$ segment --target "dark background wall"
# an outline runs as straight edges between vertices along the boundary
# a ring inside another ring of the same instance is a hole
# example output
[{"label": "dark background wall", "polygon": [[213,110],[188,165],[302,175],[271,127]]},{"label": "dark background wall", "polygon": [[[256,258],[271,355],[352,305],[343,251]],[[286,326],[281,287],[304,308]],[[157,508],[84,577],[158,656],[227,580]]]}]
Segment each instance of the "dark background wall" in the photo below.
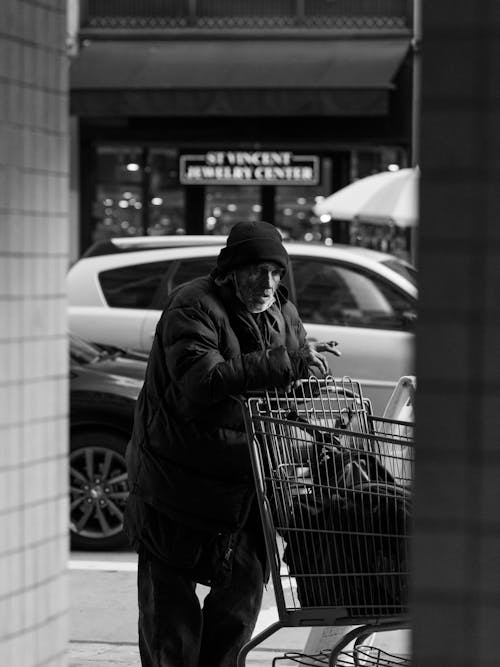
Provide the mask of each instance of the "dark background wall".
[{"label": "dark background wall", "polygon": [[498,435],[500,427],[499,307],[500,251],[500,196],[499,191],[500,151],[499,101],[500,85],[500,3],[490,0],[478,2],[442,0],[425,4],[423,27],[423,84],[421,138],[421,218],[419,234],[420,306],[418,339],[417,462],[414,576],[415,665],[430,667],[499,665],[496,641],[500,611],[500,452]]}]

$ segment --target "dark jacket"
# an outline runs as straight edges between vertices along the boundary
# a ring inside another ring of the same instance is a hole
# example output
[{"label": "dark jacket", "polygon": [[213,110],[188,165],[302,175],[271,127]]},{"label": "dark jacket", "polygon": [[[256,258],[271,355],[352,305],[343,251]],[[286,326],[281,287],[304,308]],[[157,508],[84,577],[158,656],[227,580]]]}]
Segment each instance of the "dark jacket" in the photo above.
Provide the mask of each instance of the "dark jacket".
[{"label": "dark jacket", "polygon": [[248,391],[274,387],[285,387],[308,372],[301,350],[305,344],[306,334],[295,307],[281,288],[277,302],[266,312],[256,316],[250,315],[228,286],[217,286],[211,276],[195,280],[176,290],[169,300],[156,329],[143,388],[137,402],[133,433],[127,452],[128,473],[132,493],[183,526],[214,532],[232,533],[240,528],[247,517],[254,494],[254,488],[246,435],[244,431],[241,406],[236,398]]}]

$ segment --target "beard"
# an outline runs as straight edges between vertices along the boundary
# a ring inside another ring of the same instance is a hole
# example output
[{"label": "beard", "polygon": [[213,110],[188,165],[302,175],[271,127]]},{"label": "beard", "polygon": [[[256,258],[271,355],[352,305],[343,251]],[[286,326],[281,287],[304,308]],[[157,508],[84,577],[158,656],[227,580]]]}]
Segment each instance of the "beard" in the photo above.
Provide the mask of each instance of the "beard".
[{"label": "beard", "polygon": [[254,314],[263,312],[272,306],[275,301],[274,293],[268,297],[264,297],[263,299],[256,299],[252,302],[246,303],[244,302],[249,312]]},{"label": "beard", "polygon": [[271,307],[275,302],[275,290],[268,296],[257,294],[252,289],[240,289],[236,275],[233,273],[233,283],[235,290],[235,292],[240,301],[244,304],[248,311],[253,314],[262,313]]}]

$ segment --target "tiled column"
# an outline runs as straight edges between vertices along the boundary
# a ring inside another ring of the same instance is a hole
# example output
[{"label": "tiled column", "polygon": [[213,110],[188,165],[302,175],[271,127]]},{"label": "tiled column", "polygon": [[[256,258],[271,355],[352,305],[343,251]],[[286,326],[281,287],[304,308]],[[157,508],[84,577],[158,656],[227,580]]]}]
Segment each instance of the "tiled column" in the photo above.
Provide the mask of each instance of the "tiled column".
[{"label": "tiled column", "polygon": [[500,3],[496,0],[441,0],[423,4],[423,76],[421,165],[422,169],[420,243],[420,303],[417,372],[418,379],[417,408],[416,522],[414,562],[415,665],[429,667],[493,667],[500,664],[497,639],[500,622],[500,166]]},{"label": "tiled column", "polygon": [[68,258],[68,162],[67,61],[65,53],[65,0],[6,0],[1,3],[0,36],[0,663],[4,667],[66,666],[67,620],[66,568],[68,555],[67,454],[68,369],[66,333],[65,276]]}]

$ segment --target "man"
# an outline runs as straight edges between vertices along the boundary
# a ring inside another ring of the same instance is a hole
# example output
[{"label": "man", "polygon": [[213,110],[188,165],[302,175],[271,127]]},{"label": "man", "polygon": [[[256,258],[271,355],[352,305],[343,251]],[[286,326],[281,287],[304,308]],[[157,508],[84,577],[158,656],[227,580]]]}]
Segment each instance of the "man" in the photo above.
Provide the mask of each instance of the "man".
[{"label": "man", "polygon": [[[131,542],[138,552],[139,648],[143,667],[234,667],[239,649],[251,636],[259,612],[268,569],[240,403],[234,398],[249,391],[275,387],[285,389],[314,369],[325,375],[328,370],[326,360],[306,339],[305,330],[280,281],[287,269],[288,257],[277,228],[266,222],[236,223],[218,257],[214,274],[180,286],[170,297],[156,329],[143,388],[137,403],[133,433],[127,452],[130,491],[125,522]],[[197,581],[211,587],[202,608],[195,592]]]}]

